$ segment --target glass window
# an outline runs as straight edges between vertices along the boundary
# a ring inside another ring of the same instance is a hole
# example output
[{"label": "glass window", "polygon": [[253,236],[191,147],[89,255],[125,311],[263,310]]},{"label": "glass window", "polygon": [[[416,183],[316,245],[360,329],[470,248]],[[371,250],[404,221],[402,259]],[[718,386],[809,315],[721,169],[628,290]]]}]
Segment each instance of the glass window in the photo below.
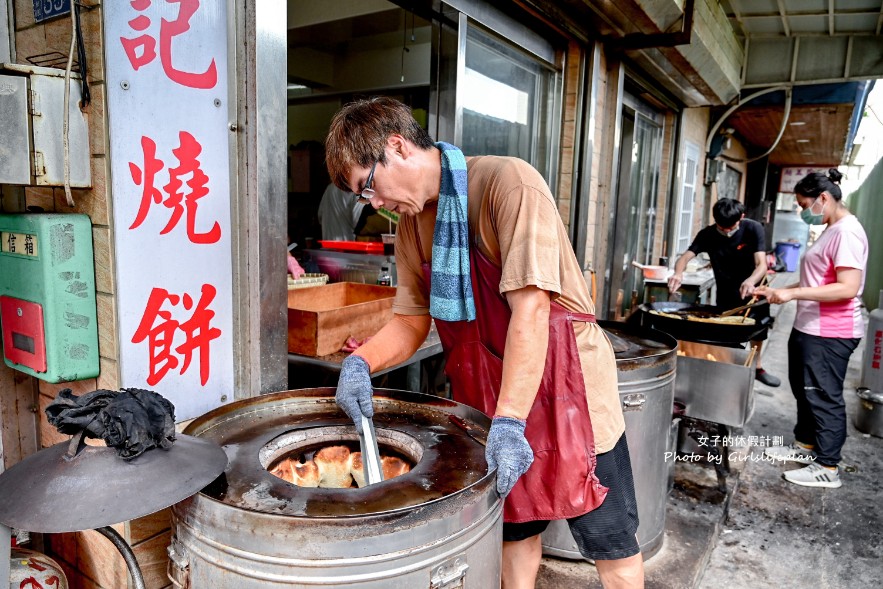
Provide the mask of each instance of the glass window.
[{"label": "glass window", "polygon": [[462,109],[462,150],[467,155],[503,155],[520,157],[535,166],[551,185],[555,172],[560,113],[561,76],[558,72],[539,60],[470,23],[467,31],[464,75],[460,82],[459,105]]}]

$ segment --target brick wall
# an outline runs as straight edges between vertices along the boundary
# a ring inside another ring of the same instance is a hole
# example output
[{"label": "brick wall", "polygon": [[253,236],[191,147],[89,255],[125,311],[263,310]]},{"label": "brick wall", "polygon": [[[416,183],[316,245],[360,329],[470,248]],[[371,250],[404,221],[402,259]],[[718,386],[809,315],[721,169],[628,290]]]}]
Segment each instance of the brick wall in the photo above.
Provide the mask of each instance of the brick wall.
[{"label": "brick wall", "polygon": [[609,199],[609,177],[602,179],[602,165],[607,154],[604,149],[603,139],[605,126],[607,122],[603,115],[605,106],[607,104],[608,78],[606,55],[601,50],[599,71],[596,79],[598,86],[596,90],[596,110],[595,127],[592,131],[594,152],[591,162],[588,225],[585,259],[592,261],[592,267],[603,274],[604,262],[598,255],[599,231],[606,231],[605,214],[606,210],[601,199]]},{"label": "brick wall", "polygon": [[577,43],[570,42],[567,53],[564,76],[564,97],[558,183],[557,190],[552,190],[557,199],[559,213],[566,227],[570,230],[572,197],[574,158],[574,148],[576,131],[577,102],[579,97],[580,83],[579,75],[582,51]]},{"label": "brick wall", "polygon": [[[107,130],[104,110],[105,96],[101,6],[97,0],[81,0],[81,22],[89,74],[87,80],[91,94],[91,102],[84,110],[88,120],[91,157],[92,188],[87,190],[73,189],[74,208],[67,205],[63,188],[29,187],[24,191],[27,205],[58,213],[80,213],[88,215],[92,221],[99,339],[100,372],[99,377],[76,382],[55,384],[38,381],[38,408],[40,443],[45,447],[68,440],[46,422],[43,411],[61,388],[71,388],[77,395],[100,389],[119,389],[118,355],[116,336],[110,195],[108,189]],[[120,589],[130,583],[124,561],[112,544],[97,532],[86,531],[77,533],[45,535],[47,550],[61,562],[73,589]],[[69,17],[63,17],[39,24],[33,20],[33,0],[14,0],[14,19],[16,62],[26,64],[38,56],[53,52],[65,57],[69,50],[71,30]],[[170,586],[165,574],[165,549],[169,541],[169,515],[167,511],[114,526],[131,545],[142,568],[147,587],[156,589]]]},{"label": "brick wall", "polygon": [[[684,109],[682,116],[682,135],[683,141],[688,141],[698,146],[700,151],[700,159],[697,172],[697,181],[694,196],[693,224],[691,234],[694,235],[707,224],[707,220],[710,216],[710,210],[706,205],[706,189],[704,185],[706,166],[704,154],[707,134],[710,126],[710,108],[706,107]],[[680,182],[676,186],[680,191]],[[681,160],[682,166],[684,161],[682,156]]]},{"label": "brick wall", "polygon": [[[103,57],[101,31],[101,9],[88,1],[89,6],[82,8],[81,19],[89,73],[88,80],[92,101],[84,110],[88,118],[91,159],[92,188],[87,190],[72,189],[75,207],[67,206],[63,188],[41,187],[29,187],[24,190],[28,206],[38,206],[47,211],[59,213],[80,213],[88,215],[92,221],[99,337],[100,374],[97,378],[79,382],[78,386],[87,390],[98,388],[117,389],[119,381],[117,359],[115,315],[113,305],[114,282],[112,262],[112,239],[109,213],[110,201],[107,185],[106,133],[104,111]],[[33,0],[15,0],[15,26],[16,62],[26,64],[36,56],[55,52],[66,56],[69,48],[71,31],[69,18],[64,17],[38,24],[33,22]],[[40,394],[52,397],[67,384],[52,385],[41,381]],[[53,435],[47,432],[49,441]]]},{"label": "brick wall", "polygon": [[594,145],[594,152],[592,160],[588,239],[587,240],[587,259],[592,260],[592,266],[595,271],[597,298],[602,299],[606,282],[604,272],[607,267],[608,245],[608,233],[610,225],[610,216],[613,199],[612,186],[615,149],[616,107],[619,62],[612,58],[602,49],[599,56],[596,80],[598,85],[596,95],[596,115],[593,141]]},{"label": "brick wall", "polygon": [[654,226],[653,247],[650,263],[656,264],[661,256],[670,256],[672,252],[669,243],[669,236],[671,229],[667,223],[669,217],[668,209],[676,203],[677,199],[670,199],[671,185],[670,179],[675,173],[677,150],[673,140],[677,115],[673,112],[669,111],[665,113],[663,125],[662,149],[656,200],[656,221]]}]

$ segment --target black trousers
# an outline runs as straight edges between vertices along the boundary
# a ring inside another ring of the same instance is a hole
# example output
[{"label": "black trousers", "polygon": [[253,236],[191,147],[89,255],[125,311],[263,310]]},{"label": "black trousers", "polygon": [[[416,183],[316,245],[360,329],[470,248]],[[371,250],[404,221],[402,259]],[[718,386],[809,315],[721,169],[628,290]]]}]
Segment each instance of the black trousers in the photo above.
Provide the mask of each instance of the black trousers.
[{"label": "black trousers", "polygon": [[860,338],[837,338],[814,336],[792,329],[788,344],[789,380],[792,392],[797,402],[797,422],[794,429],[795,440],[815,446],[816,462],[825,466],[836,466],[841,458],[841,451],[846,439],[847,425],[845,405],[843,394],[843,384],[850,356],[859,343]]}]

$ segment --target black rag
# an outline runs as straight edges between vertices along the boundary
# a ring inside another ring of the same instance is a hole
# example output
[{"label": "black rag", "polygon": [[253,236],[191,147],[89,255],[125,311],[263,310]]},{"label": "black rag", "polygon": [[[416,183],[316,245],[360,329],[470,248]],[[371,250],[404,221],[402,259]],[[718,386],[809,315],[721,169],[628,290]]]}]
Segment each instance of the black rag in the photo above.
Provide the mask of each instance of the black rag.
[{"label": "black rag", "polygon": [[175,440],[174,405],[155,391],[130,388],[118,391],[96,390],[80,396],[73,394],[71,389],[63,389],[45,411],[49,423],[57,428],[60,433],[73,436],[84,429],[86,437],[103,439],[108,446],[115,449],[120,457],[130,460],[155,447],[170,449]]}]

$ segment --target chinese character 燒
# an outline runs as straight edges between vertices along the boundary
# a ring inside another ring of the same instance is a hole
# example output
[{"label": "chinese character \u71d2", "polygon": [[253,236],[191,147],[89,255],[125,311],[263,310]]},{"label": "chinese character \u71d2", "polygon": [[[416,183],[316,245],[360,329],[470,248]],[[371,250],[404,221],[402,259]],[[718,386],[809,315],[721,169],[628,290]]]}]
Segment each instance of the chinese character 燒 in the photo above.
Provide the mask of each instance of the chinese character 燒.
[{"label": "chinese character \u71d2", "polygon": [[[221,228],[217,221],[208,232],[197,232],[196,225],[197,201],[210,193],[207,185],[209,178],[201,169],[198,157],[203,149],[200,143],[189,133],[182,131],[179,134],[179,147],[172,150],[178,161],[178,166],[169,168],[169,182],[163,186],[166,196],[164,201],[162,194],[155,184],[156,174],[164,167],[164,162],[156,157],[156,144],[150,137],[142,136],[141,144],[144,162],[143,169],[133,162],[129,162],[130,174],[135,184],[143,187],[139,209],[129,230],[138,228],[146,218],[152,203],[162,204],[171,210],[170,218],[159,234],[166,235],[176,227],[186,209],[186,228],[188,239],[194,244],[209,244],[218,242],[221,236]],[[180,189],[184,183],[180,178],[188,176],[186,184],[189,189],[185,194]]]}]

